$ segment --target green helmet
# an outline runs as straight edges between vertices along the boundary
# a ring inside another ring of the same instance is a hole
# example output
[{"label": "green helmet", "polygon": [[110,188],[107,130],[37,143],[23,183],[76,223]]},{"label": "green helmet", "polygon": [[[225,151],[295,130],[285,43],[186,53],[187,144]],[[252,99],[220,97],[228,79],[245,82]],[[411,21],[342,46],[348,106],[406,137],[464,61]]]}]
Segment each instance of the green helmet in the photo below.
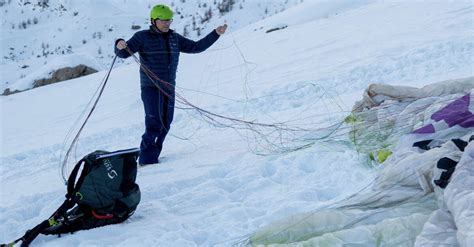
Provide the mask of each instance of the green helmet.
[{"label": "green helmet", "polygon": [[160,5],[155,5],[151,10],[150,15],[150,19],[152,20],[156,19],[167,20],[171,20],[173,17],[173,11],[168,6],[163,4],[158,4]]}]

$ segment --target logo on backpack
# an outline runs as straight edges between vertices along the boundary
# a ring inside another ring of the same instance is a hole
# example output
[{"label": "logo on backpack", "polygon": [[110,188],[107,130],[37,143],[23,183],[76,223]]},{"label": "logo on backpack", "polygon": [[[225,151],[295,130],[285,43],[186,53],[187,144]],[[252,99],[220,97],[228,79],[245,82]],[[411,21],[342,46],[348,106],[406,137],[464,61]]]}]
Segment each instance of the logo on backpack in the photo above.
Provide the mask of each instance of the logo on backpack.
[{"label": "logo on backpack", "polygon": [[108,173],[107,174],[110,179],[114,179],[118,174],[117,173],[113,168],[113,166],[110,160],[109,159],[105,159],[104,161],[104,165]]}]

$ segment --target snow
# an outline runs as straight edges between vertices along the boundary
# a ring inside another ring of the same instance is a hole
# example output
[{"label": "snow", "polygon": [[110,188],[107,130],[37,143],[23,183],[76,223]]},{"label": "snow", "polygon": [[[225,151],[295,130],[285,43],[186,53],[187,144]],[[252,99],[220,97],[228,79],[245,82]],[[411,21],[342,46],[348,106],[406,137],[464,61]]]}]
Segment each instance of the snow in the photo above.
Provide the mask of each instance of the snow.
[{"label": "snow", "polygon": [[[373,82],[420,87],[437,81],[474,76],[474,7],[472,1],[334,1],[305,1],[265,20],[234,28],[229,14],[226,18],[231,28],[211,49],[196,55],[181,55],[177,81],[177,92],[195,105],[222,115],[263,123],[281,123],[306,129],[303,135],[310,137],[318,136],[318,127],[338,123],[344,118],[369,84]],[[334,136],[324,141],[309,140],[307,148],[291,152],[273,154],[261,137],[242,129],[220,128],[207,124],[196,111],[177,109],[171,130],[162,153],[164,161],[158,165],[139,169],[137,180],[142,192],[142,200],[135,214],[123,224],[108,226],[61,237],[39,235],[33,246],[229,246],[267,224],[294,214],[312,211],[320,207],[342,200],[372,181],[376,170],[367,166],[365,156],[358,154],[345,135]],[[0,242],[5,243],[17,238],[49,216],[62,202],[66,190],[60,175],[60,156],[67,149],[66,136],[74,134],[92,96],[100,84],[112,59],[101,59],[103,70],[95,74],[7,96],[1,96],[0,222]],[[138,146],[144,128],[142,103],[139,96],[138,67],[131,58],[113,70],[103,95],[84,131],[71,159],[78,160],[84,155],[98,149],[110,151]],[[127,27],[107,36],[108,42],[101,49],[111,51],[114,38],[131,36],[134,32]],[[106,9],[123,1],[97,1],[98,7]],[[148,4],[139,0],[134,10],[146,13]],[[117,15],[140,15],[117,6]],[[63,34],[74,37],[74,31],[65,28]],[[270,28],[288,26],[284,29],[266,33]],[[18,34],[17,38],[1,41],[9,43],[25,37]],[[79,13],[88,16],[85,12],[97,8],[85,8]],[[85,49],[79,52],[95,57]],[[292,147],[291,139],[283,146]],[[96,44],[88,43],[96,52]],[[96,18],[111,18],[105,14]],[[59,61],[66,61],[68,57],[61,57]]]},{"label": "snow", "polygon": [[[156,1],[150,0],[112,0],[90,1],[47,0],[49,7],[43,8],[38,3],[45,0],[2,0],[0,3],[7,2],[0,6],[2,30],[0,52],[2,59],[0,63],[0,71],[17,71],[13,73],[3,73],[0,82],[0,91],[2,92],[11,85],[20,90],[31,88],[34,78],[29,77],[30,73],[43,75],[50,72],[42,66],[50,63],[52,59],[68,54],[84,53],[93,56],[97,60],[85,65],[92,67],[97,64],[102,68],[106,67],[114,55],[110,45],[116,38],[128,38],[133,31],[132,26],[139,26],[143,29],[149,26],[149,11]],[[176,14],[173,23],[173,28],[181,33],[187,30],[186,36],[192,38],[201,37],[225,22],[229,22],[230,30],[234,30],[284,10],[299,3],[301,0],[276,0],[263,4],[258,0],[237,0],[231,12],[221,14],[218,10],[218,4],[223,1],[208,0],[192,1],[165,0],[160,3],[171,5]],[[204,15],[209,9],[213,14],[208,21],[203,21]]]},{"label": "snow", "polygon": [[44,65],[37,70],[29,74],[23,78],[18,80],[9,87],[12,90],[24,90],[31,87],[31,82],[37,80],[44,78],[50,78],[54,71],[59,68],[72,67],[79,65],[87,65],[92,68],[99,70],[104,69],[97,61],[94,57],[87,54],[77,53],[79,54],[74,54],[66,55],[54,58],[48,63]]}]

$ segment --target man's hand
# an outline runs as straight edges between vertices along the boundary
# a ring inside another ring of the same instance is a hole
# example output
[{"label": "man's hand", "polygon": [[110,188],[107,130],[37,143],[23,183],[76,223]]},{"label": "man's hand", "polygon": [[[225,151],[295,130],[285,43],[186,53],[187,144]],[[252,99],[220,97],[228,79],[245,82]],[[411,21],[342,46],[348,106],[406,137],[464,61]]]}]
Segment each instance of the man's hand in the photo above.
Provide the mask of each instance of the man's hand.
[{"label": "man's hand", "polygon": [[120,40],[117,44],[117,46],[116,44],[117,49],[121,50],[127,47],[127,43],[123,40]]},{"label": "man's hand", "polygon": [[222,25],[224,26],[220,26],[215,29],[218,35],[220,35],[224,34],[227,28],[227,24]]}]

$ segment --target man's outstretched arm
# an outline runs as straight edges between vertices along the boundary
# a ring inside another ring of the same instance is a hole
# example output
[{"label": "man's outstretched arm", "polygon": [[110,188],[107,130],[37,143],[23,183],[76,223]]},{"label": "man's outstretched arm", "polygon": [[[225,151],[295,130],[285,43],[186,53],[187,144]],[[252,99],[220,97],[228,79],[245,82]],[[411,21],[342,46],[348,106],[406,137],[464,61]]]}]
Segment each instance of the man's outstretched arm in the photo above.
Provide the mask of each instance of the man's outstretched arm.
[{"label": "man's outstretched arm", "polygon": [[186,38],[180,35],[179,36],[179,41],[180,51],[186,53],[198,53],[203,51],[207,49],[213,44],[215,43],[220,36],[220,35],[224,34],[227,28],[227,24],[218,27],[206,36],[200,40],[198,41],[194,41]]}]

